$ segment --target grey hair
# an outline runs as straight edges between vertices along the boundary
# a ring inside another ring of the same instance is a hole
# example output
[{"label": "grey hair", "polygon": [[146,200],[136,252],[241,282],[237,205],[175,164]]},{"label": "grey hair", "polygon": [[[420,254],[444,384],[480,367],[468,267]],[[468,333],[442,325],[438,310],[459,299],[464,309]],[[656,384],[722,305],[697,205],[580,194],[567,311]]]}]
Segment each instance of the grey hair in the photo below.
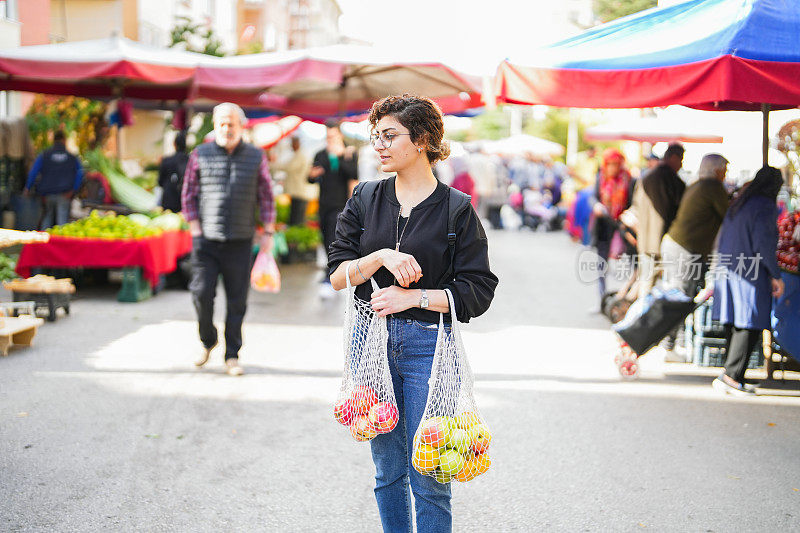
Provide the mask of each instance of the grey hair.
[{"label": "grey hair", "polygon": [[245,114],[241,107],[233,103],[227,102],[219,104],[213,108],[212,119],[215,124],[218,117],[221,116],[225,116],[231,113],[236,113],[240,120],[241,125],[244,126],[247,121]]},{"label": "grey hair", "polygon": [[702,157],[698,172],[698,179],[716,178],[717,170],[724,168],[729,162],[726,158],[719,154],[715,153],[710,153]]}]

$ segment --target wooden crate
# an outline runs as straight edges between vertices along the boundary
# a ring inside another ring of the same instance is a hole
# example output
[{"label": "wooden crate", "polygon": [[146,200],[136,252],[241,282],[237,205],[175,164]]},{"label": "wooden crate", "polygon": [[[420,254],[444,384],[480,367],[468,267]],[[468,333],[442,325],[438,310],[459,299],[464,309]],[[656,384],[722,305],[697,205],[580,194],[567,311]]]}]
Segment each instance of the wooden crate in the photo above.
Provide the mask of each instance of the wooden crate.
[{"label": "wooden crate", "polygon": [[7,357],[10,345],[22,345],[31,346],[39,326],[44,323],[44,319],[28,316],[23,316],[19,317],[6,317],[0,318],[0,354]]},{"label": "wooden crate", "polygon": [[75,288],[71,278],[62,278],[58,279],[52,276],[42,275],[37,275],[26,279],[19,278],[8,282],[3,282],[3,286],[8,290],[13,292],[32,293],[52,293],[71,294],[75,292]]}]

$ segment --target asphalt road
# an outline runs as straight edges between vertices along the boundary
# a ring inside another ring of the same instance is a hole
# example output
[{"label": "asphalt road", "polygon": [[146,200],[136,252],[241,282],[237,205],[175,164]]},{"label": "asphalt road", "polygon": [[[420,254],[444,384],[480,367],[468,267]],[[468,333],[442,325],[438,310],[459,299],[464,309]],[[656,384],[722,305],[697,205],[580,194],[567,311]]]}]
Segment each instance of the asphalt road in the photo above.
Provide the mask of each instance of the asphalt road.
[{"label": "asphalt road", "polygon": [[[141,304],[117,304],[113,288],[80,291],[70,315],[40,328],[34,347],[17,349],[0,361],[0,531],[247,531],[372,532],[381,530],[372,491],[374,472],[367,445],[355,443],[330,415],[341,372],[342,298],[323,303],[315,294],[319,272],[309,266],[283,267],[283,292],[278,295],[252,294],[241,360],[248,374],[238,379],[223,375],[221,350],[203,371],[191,365],[199,346],[188,293],[168,290]],[[794,390],[744,399],[718,396],[709,385],[717,370],[661,363],[655,355],[645,356],[640,380],[621,382],[612,363],[614,340],[605,318],[588,313],[595,301],[595,287],[577,282],[576,258],[580,248],[562,234],[490,232],[492,264],[501,281],[492,309],[465,327],[465,342],[476,375],[476,398],[493,431],[493,469],[469,484],[453,486],[454,531],[800,531],[800,393]]]}]

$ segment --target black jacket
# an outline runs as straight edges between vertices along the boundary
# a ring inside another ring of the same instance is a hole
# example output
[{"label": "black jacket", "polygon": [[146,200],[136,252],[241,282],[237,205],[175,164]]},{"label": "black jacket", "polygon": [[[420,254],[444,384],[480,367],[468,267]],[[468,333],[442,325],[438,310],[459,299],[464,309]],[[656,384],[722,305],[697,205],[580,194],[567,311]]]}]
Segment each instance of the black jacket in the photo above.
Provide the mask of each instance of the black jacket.
[{"label": "black jacket", "polygon": [[[489,267],[487,238],[477,215],[471,205],[456,221],[456,241],[453,279],[445,279],[449,263],[447,232],[448,204],[448,187],[440,182],[434,192],[411,211],[400,245],[400,251],[413,255],[421,267],[423,276],[418,283],[411,284],[409,288],[450,289],[454,298],[456,314],[461,323],[484,313],[491,303],[498,280]],[[400,207],[395,192],[395,177],[383,180],[375,191],[375,198],[364,200],[370,207],[361,222],[353,198],[348,201],[338,220],[335,239],[329,251],[329,269],[332,274],[343,261],[353,260],[384,248],[394,249],[397,235],[397,223]],[[439,313],[414,307],[393,316],[427,322],[438,323]],[[381,288],[394,284],[394,277],[386,268],[380,268],[373,277]],[[356,287],[356,296],[365,301],[371,300],[372,284],[364,283]]]},{"label": "black jacket", "polygon": [[343,156],[338,157],[339,167],[335,172],[331,167],[331,163],[327,150],[321,150],[314,156],[313,166],[321,166],[325,172],[317,178],[309,178],[308,181],[312,183],[319,183],[319,205],[321,211],[332,209],[338,211],[342,210],[350,195],[350,182],[358,179],[357,168],[357,158],[356,153],[349,157]]},{"label": "black jacket", "polygon": [[163,158],[159,168],[159,174],[158,183],[162,190],[161,206],[174,212],[181,212],[181,192],[183,180],[189,157],[189,155],[183,152],[179,152]]}]

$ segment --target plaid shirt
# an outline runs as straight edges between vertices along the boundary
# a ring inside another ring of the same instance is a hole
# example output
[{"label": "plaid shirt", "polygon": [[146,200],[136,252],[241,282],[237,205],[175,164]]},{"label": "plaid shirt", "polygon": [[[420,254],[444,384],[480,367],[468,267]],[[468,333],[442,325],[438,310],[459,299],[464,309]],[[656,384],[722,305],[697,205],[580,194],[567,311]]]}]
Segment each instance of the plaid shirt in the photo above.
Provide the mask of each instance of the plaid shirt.
[{"label": "plaid shirt", "polygon": [[[181,196],[182,208],[182,213],[186,221],[198,220],[199,170],[199,164],[196,150],[190,154],[185,173]],[[274,223],[276,216],[275,205],[267,156],[263,153],[259,169],[257,197],[260,208],[260,219],[262,224],[267,225]]]}]

